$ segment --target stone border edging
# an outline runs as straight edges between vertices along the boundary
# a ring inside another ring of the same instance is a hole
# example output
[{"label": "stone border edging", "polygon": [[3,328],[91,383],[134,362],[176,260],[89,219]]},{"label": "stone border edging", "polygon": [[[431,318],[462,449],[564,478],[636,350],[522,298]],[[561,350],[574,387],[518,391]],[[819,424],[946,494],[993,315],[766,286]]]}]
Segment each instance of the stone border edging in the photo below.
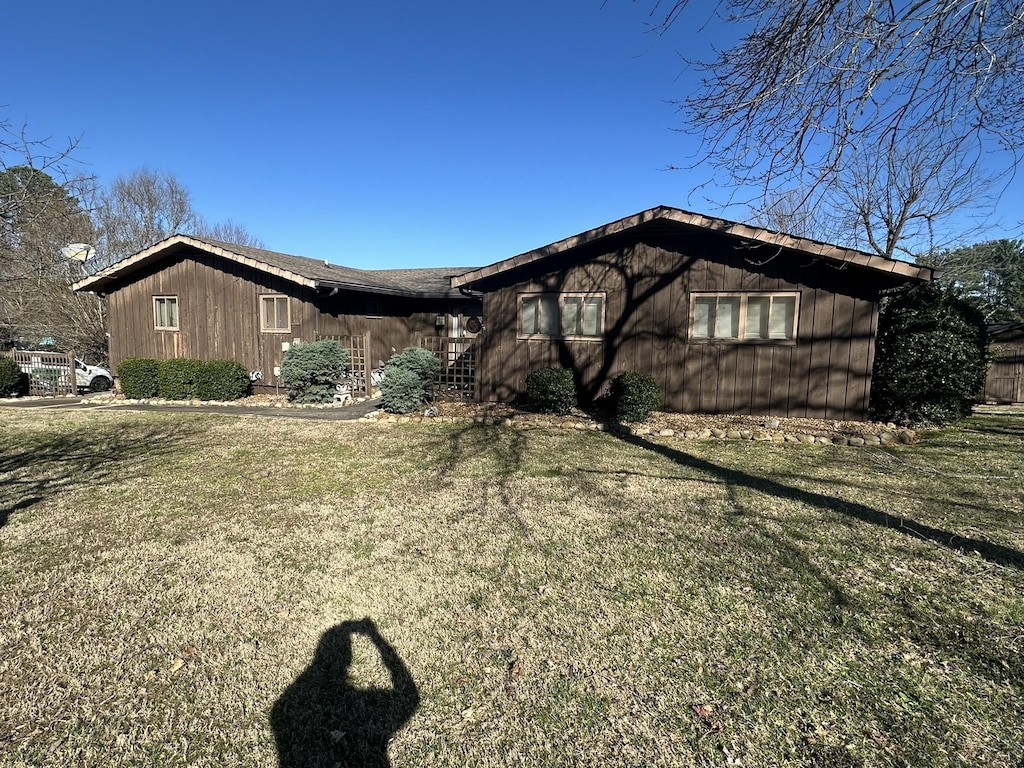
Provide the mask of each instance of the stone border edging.
[{"label": "stone border edging", "polygon": [[834,445],[859,447],[915,443],[918,438],[917,431],[912,429],[888,430],[873,434],[841,434],[824,436],[801,433],[789,433],[767,427],[756,429],[728,429],[706,428],[699,431],[664,429],[656,431],[644,425],[630,425],[578,419],[521,419],[505,416],[484,416],[466,417],[410,415],[397,415],[374,411],[360,418],[359,421],[383,423],[473,423],[527,429],[564,429],[569,430],[614,432],[636,436],[651,436],[691,440],[709,440],[713,439],[810,445]]}]

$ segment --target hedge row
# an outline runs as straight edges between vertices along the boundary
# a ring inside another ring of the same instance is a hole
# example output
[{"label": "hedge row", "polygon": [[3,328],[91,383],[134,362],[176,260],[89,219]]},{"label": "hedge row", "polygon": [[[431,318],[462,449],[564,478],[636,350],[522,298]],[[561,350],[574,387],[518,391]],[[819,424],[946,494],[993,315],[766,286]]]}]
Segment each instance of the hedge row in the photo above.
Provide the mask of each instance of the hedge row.
[{"label": "hedge row", "polygon": [[[642,422],[648,420],[652,412],[660,408],[662,402],[660,389],[654,379],[647,373],[632,371],[620,374],[612,381],[607,400],[620,422]],[[561,368],[543,368],[531,372],[526,379],[528,401],[531,407],[541,412],[562,415],[568,414],[577,403],[577,391],[572,370]]]},{"label": "hedge row", "polygon": [[248,372],[240,363],[230,360],[202,361],[184,358],[160,361],[146,358],[127,358],[118,365],[117,371],[122,393],[131,400],[158,397],[173,400],[188,400],[192,399],[224,401],[235,400],[248,395],[252,389]]}]

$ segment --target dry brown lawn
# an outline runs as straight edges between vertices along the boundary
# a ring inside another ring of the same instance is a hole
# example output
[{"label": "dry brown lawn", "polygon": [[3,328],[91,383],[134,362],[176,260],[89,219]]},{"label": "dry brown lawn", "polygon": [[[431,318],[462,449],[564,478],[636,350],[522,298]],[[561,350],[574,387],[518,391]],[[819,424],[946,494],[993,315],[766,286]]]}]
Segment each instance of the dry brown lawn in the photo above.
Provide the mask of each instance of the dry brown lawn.
[{"label": "dry brown lawn", "polygon": [[1024,744],[1024,414],[1010,410],[984,416],[910,446],[869,449],[647,438],[479,425],[351,424],[260,418],[0,410],[0,764],[7,766],[275,766],[303,766],[392,762],[396,766],[517,765],[978,766],[1021,768]]}]

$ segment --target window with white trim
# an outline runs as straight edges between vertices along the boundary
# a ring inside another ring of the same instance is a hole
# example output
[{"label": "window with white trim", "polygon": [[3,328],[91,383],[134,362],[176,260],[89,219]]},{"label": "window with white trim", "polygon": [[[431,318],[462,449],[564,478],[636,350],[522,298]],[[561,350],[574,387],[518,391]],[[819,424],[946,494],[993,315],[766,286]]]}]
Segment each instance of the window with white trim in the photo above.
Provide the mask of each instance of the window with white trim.
[{"label": "window with white trim", "polygon": [[157,330],[171,330],[175,331],[179,330],[178,296],[153,296],[154,316],[154,328]]},{"label": "window with white trim", "polygon": [[291,331],[290,310],[289,296],[279,295],[260,295],[260,319],[262,332],[277,333],[287,333]]},{"label": "window with white trim", "polygon": [[601,293],[525,293],[519,295],[519,338],[530,338],[600,339],[604,331],[605,294]]},{"label": "window with white trim", "polygon": [[799,292],[776,292],[770,293],[691,293],[690,312],[690,339],[696,341],[710,341],[770,342],[781,343],[795,341],[799,306]]}]

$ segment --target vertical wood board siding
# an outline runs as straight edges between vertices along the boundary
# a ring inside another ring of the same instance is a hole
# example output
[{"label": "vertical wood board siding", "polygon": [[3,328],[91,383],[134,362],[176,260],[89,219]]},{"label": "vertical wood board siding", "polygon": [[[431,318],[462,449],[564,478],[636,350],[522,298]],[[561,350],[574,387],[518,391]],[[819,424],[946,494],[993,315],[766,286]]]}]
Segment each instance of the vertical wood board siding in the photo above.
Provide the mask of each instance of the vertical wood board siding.
[{"label": "vertical wood board siding", "polygon": [[[283,343],[296,340],[312,342],[320,335],[371,335],[370,366],[389,356],[392,350],[417,345],[420,335],[436,335],[435,317],[455,311],[467,316],[480,313],[480,303],[470,300],[427,299],[375,296],[351,291],[330,296],[196,249],[175,255],[130,276],[125,283],[107,294],[110,335],[110,361],[114,369],[125,357],[221,359],[237,360],[251,371],[262,370],[264,386],[278,384],[272,370],[284,359]],[[291,327],[285,334],[260,331],[260,295],[278,294],[290,297]],[[179,331],[154,330],[153,297],[159,295],[178,296]],[[366,317],[367,299],[376,302],[381,310],[381,318]]]},{"label": "vertical wood board siding", "polygon": [[[505,283],[485,284],[484,307],[486,326],[482,336],[479,387],[481,400],[510,400],[524,395],[526,374],[547,364],[574,368],[585,398],[601,395],[615,375],[626,370],[648,371],[663,388],[665,409],[683,412],[737,413],[863,420],[867,415],[879,291],[884,284],[853,269],[839,269],[812,257],[745,251],[708,236],[640,236],[586,247],[523,271]],[[801,295],[796,344],[689,343],[689,295],[696,291],[744,292],[797,291]],[[518,294],[522,292],[605,292],[606,332],[603,341],[518,338]]]}]

